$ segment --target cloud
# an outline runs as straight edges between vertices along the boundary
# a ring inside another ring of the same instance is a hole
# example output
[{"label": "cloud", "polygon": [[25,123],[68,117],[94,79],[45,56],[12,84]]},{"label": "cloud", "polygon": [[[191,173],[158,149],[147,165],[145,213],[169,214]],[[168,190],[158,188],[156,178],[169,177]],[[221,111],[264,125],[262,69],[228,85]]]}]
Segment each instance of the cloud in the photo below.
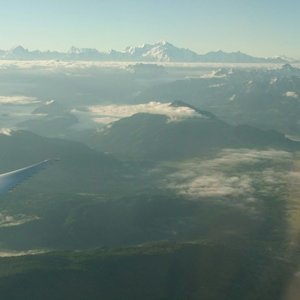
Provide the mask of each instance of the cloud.
[{"label": "cloud", "polygon": [[276,77],[272,78],[271,77],[270,84],[271,85],[273,85],[277,83],[278,82],[278,78]]},{"label": "cloud", "polygon": [[[18,69],[22,70],[31,69],[39,70],[40,69],[44,70],[63,69],[76,69],[99,68],[109,68],[126,69],[136,62],[104,61],[95,61],[57,60],[0,60],[0,69]],[[203,78],[226,77],[227,74],[232,74],[232,69],[278,69],[282,67],[277,64],[247,63],[219,63],[197,62],[193,63],[189,62],[188,63],[180,62],[147,62],[148,65],[153,64],[175,68],[186,68],[193,70],[198,68],[201,69],[201,73],[203,73],[203,69],[215,69],[217,70],[204,75]],[[135,63],[140,63],[140,60]]]},{"label": "cloud", "polygon": [[181,188],[181,193],[189,196],[198,197],[210,197],[229,196],[233,195],[236,196],[243,195],[247,193],[253,192],[252,182],[250,177],[245,175],[240,177],[236,176],[227,177],[223,174],[219,173],[220,174],[212,174],[205,176],[198,176],[187,183],[178,187]]},{"label": "cloud", "polygon": [[286,181],[292,175],[295,181],[300,178],[300,174],[294,174],[283,170],[291,163],[293,156],[288,152],[269,149],[264,151],[248,149],[227,149],[220,152],[216,158],[204,160],[193,160],[179,164],[178,169],[167,177],[168,187],[175,190],[179,194],[195,199],[199,199],[204,197],[223,198],[230,197],[231,200],[236,199],[241,203],[246,203],[254,201],[259,188],[261,192],[271,193],[278,190],[280,184]]},{"label": "cloud", "polygon": [[236,95],[234,95],[236,94],[232,95],[229,99],[230,102],[234,102],[236,99]]},{"label": "cloud", "polygon": [[176,107],[171,105],[171,103],[150,102],[145,104],[131,105],[101,105],[91,106],[87,109],[94,115],[94,120],[99,123],[109,123],[120,119],[125,117],[129,117],[135,114],[140,113],[144,113],[164,115],[168,117],[168,122],[173,122],[180,121],[186,118],[201,117],[201,114],[200,114],[191,108],[187,107]]},{"label": "cloud", "polygon": [[[276,160],[277,164],[281,162],[285,163],[292,158],[292,154],[286,151],[276,150],[271,149],[269,150],[240,149],[239,149],[224,149],[220,153],[216,158],[208,160],[201,160],[198,164],[204,170],[211,170],[215,171],[220,170],[227,170],[231,168],[235,168],[238,166],[243,166],[247,167],[255,165],[260,164],[265,161],[271,162]],[[189,163],[185,163],[185,167],[193,169],[194,167],[194,161]]]},{"label": "cloud", "polygon": [[225,84],[224,83],[221,83],[217,84],[213,84],[209,85],[209,88],[220,88],[225,86]]},{"label": "cloud", "polygon": [[126,69],[130,63],[126,62],[116,62],[94,61],[70,61],[48,60],[26,60],[22,61],[14,60],[0,60],[0,69],[5,70],[18,70],[53,71],[58,70],[56,71],[67,70],[81,70],[93,68],[98,68]]},{"label": "cloud", "polygon": [[201,78],[206,79],[221,78],[225,78],[229,75],[232,74],[232,70],[223,68],[219,68],[219,69],[213,71],[209,73],[202,75]]},{"label": "cloud", "polygon": [[0,228],[6,227],[10,227],[19,226],[32,221],[37,220],[40,218],[36,216],[27,216],[23,214],[14,215],[10,215],[8,212],[4,211],[3,211],[1,212],[0,213]]},{"label": "cloud", "polygon": [[16,257],[23,256],[34,255],[43,254],[49,252],[46,250],[37,250],[19,251],[11,251],[8,250],[4,251],[0,251],[0,257]]},{"label": "cloud", "polygon": [[46,105],[50,105],[56,102],[54,101],[56,100],[48,100],[50,101],[46,101],[45,104]]},{"label": "cloud", "polygon": [[299,98],[299,96],[296,92],[292,91],[288,91],[283,95],[286,97],[297,99]]},{"label": "cloud", "polygon": [[11,136],[12,132],[12,129],[8,128],[0,128],[0,135],[2,135]]},{"label": "cloud", "polygon": [[0,105],[3,104],[18,105],[22,105],[35,104],[41,102],[34,97],[20,96],[0,96]]}]

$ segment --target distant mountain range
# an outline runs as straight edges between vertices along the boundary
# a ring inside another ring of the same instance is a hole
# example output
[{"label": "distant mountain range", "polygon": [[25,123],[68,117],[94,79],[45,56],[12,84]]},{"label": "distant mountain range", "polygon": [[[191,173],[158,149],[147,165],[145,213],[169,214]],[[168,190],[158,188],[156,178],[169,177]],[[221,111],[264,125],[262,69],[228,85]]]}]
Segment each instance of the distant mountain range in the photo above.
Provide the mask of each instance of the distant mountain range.
[{"label": "distant mountain range", "polygon": [[148,103],[149,99],[154,99],[162,103],[167,103],[182,99],[192,105],[211,112],[230,124],[248,124],[263,129],[273,129],[296,137],[300,136],[299,112],[300,108],[300,68],[293,67],[289,64],[285,64],[280,68],[272,68],[268,70],[247,70],[240,68],[223,68],[206,75],[201,78],[189,78],[161,84],[148,88],[136,96],[135,103]]},{"label": "distant mountain range", "polygon": [[251,56],[238,51],[229,53],[221,51],[211,52],[204,54],[199,54],[188,49],[177,47],[168,42],[163,41],[155,44],[146,44],[136,47],[128,47],[123,51],[112,50],[109,52],[101,52],[96,49],[88,48],[81,48],[71,47],[68,52],[46,51],[41,51],[37,50],[31,51],[21,46],[18,46],[7,51],[3,50],[0,50],[0,59],[15,60],[81,60],[104,61],[136,61],[159,62],[205,62],[228,63],[281,63],[294,62],[293,60],[282,57],[264,58]]}]

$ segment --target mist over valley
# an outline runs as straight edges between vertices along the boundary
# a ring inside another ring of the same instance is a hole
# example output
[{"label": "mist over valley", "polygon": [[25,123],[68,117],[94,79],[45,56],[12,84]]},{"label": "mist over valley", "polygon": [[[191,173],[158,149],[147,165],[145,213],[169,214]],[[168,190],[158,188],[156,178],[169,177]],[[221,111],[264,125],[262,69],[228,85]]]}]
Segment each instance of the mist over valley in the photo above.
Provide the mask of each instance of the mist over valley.
[{"label": "mist over valley", "polygon": [[[296,64],[176,63],[68,61],[11,61],[0,61],[0,165],[3,173],[50,158],[59,159],[48,168],[1,197],[0,218],[0,290],[7,299],[38,299],[42,292],[43,299],[81,299],[84,292],[88,299],[120,299],[121,294],[127,299],[184,299],[188,295],[189,299],[281,299],[282,294],[289,292],[289,278],[298,272],[298,247],[299,223],[298,196],[300,133],[298,113],[300,105],[300,70]],[[63,282],[64,286],[54,298],[49,291]],[[121,288],[115,290],[111,282],[117,282]],[[28,291],[20,286],[21,281]]]}]

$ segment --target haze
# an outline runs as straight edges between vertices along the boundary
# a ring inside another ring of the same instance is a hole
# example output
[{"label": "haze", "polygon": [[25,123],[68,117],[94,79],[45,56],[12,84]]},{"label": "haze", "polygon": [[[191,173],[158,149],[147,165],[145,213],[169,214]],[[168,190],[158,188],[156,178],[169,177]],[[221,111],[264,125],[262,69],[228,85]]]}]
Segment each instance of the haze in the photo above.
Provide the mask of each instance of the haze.
[{"label": "haze", "polygon": [[112,49],[121,50],[130,45],[139,45],[145,43],[152,43],[163,40],[167,40],[181,47],[189,48],[202,54],[211,51],[223,50],[229,52],[240,51],[257,56],[270,56],[283,55],[299,59],[300,39],[295,29],[300,27],[298,15],[299,7],[299,1],[291,0],[275,2],[270,0],[263,1],[205,0],[194,1],[190,0],[182,2],[178,0],[154,1],[137,0],[125,1],[120,0],[106,1],[68,1],[42,1],[32,0],[24,2],[14,0],[2,5],[0,20],[1,48],[7,49],[20,44],[27,48],[33,49],[66,51],[72,46],[94,48],[105,51]]},{"label": "haze", "polygon": [[0,175],[15,170],[20,171],[1,176],[2,192],[0,199],[0,294],[3,299],[58,300],[130,299],[199,300],[295,300],[300,298],[300,201],[300,115],[299,4],[295,0],[276,3],[269,1],[69,1],[30,1],[2,3],[0,17]]}]

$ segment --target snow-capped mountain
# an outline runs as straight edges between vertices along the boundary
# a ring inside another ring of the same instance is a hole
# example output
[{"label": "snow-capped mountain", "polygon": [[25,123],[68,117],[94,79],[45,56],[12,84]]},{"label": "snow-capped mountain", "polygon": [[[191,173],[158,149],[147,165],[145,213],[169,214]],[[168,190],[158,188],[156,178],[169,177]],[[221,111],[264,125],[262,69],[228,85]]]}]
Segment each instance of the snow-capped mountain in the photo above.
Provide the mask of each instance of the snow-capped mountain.
[{"label": "snow-capped mountain", "polygon": [[[30,52],[26,49],[20,45],[15,47],[7,51],[3,51],[3,58],[8,59],[13,59],[17,57],[21,59],[26,59],[30,58]],[[35,52],[37,52],[36,50]]]},{"label": "snow-capped mountain", "polygon": [[128,47],[125,52],[130,56],[139,60],[152,61],[164,62],[179,61],[193,62],[198,60],[198,54],[188,49],[182,48],[178,48],[171,44],[165,41],[151,45],[147,44],[137,47]]},{"label": "snow-capped mountain", "polygon": [[98,49],[90,48],[79,48],[72,46],[66,54],[66,58],[70,59],[81,60],[99,60],[104,59],[107,55],[106,53],[102,53],[97,50]]},{"label": "snow-capped mountain", "polygon": [[0,59],[21,60],[41,60],[58,59],[62,59],[64,56],[64,54],[56,51],[45,51],[43,52],[39,50],[38,50],[31,51],[20,45],[6,51],[4,50],[0,50]]},{"label": "snow-capped mountain", "polygon": [[219,51],[209,52],[205,54],[199,54],[191,50],[184,48],[179,48],[168,42],[164,41],[158,43],[141,45],[136,47],[128,47],[123,51],[112,50],[109,52],[101,52],[96,49],[90,48],[81,48],[71,47],[68,52],[44,51],[44,52],[37,50],[31,51],[21,46],[18,46],[7,51],[0,50],[0,59],[43,60],[49,59],[72,60],[127,61],[170,62],[203,62],[238,63],[286,63],[290,61],[285,58],[280,57],[268,58],[260,58],[251,56],[238,51],[230,53]]}]

